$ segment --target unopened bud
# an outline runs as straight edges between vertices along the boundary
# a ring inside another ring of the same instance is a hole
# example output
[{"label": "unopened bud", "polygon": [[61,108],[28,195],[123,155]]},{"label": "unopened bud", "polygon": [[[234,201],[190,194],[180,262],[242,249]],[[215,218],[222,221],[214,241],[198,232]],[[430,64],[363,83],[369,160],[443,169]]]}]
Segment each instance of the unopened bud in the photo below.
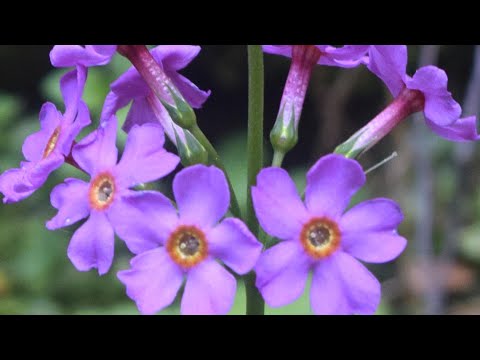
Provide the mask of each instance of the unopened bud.
[{"label": "unopened bud", "polygon": [[185,141],[181,140],[176,130],[174,130],[175,134],[178,152],[181,159],[182,165],[186,167],[197,164],[207,164],[208,158],[208,154],[204,147],[200,143],[188,130],[184,130],[185,136]]},{"label": "unopened bud", "polygon": [[356,158],[369,149],[373,145],[370,143],[361,141],[361,137],[364,132],[366,132],[366,128],[362,128],[353,135],[346,141],[335,148],[334,154],[335,153],[343,155],[348,158]]},{"label": "unopened bud", "polygon": [[159,99],[162,104],[165,108],[169,114],[173,122],[177,125],[184,129],[190,129],[195,126],[197,122],[195,113],[193,109],[183,97],[179,96],[179,93],[171,88],[170,86],[166,85],[171,96],[173,100],[174,104],[168,104],[164,99]]},{"label": "unopened bud", "polygon": [[285,154],[291,150],[298,142],[298,132],[295,123],[295,116],[292,108],[290,119],[285,122],[283,116],[284,118],[284,113],[283,108],[277,118],[273,128],[270,134],[270,139],[274,150]]}]

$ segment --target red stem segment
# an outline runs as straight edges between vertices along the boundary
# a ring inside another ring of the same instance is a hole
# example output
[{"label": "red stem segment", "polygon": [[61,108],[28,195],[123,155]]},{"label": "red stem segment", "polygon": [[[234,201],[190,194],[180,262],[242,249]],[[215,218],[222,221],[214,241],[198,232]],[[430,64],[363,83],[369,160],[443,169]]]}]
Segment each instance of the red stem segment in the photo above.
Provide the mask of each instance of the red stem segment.
[{"label": "red stem segment", "polygon": [[183,97],[176,89],[170,79],[165,73],[161,65],[153,57],[148,48],[144,45],[119,45],[117,50],[120,54],[129,59],[134,66],[151,89],[154,91],[158,98],[163,99],[169,99],[171,103],[171,95],[169,94],[168,87],[170,87],[179,97]]}]

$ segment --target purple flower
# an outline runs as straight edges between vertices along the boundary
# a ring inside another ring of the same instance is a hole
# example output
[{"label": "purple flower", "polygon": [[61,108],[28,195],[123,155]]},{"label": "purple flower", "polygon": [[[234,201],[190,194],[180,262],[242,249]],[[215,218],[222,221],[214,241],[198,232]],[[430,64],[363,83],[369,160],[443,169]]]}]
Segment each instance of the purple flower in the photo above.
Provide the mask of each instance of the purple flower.
[{"label": "purple flower", "polygon": [[356,259],[373,263],[382,263],[396,258],[405,248],[406,240],[397,234],[396,228],[404,218],[396,202],[380,198],[362,202],[344,213],[351,198],[365,183],[365,176],[361,166],[355,161],[333,153],[322,158],[308,171],[304,205],[288,172],[279,168],[268,168],[261,171],[257,178],[257,185],[252,188],[252,196],[255,210],[262,228],[270,235],[283,240],[262,254],[255,268],[257,279],[256,284],[267,303],[273,307],[283,306],[294,301],[303,293],[309,272],[313,269],[313,277],[310,293],[311,307],[316,314],[373,314],[380,301],[381,291],[379,281]]},{"label": "purple flower", "polygon": [[135,301],[142,314],[154,314],[172,303],[185,278],[186,284],[181,303],[181,314],[226,314],[233,305],[236,289],[236,279],[215,260],[220,260],[237,274],[245,274],[253,268],[262,250],[262,246],[251,233],[243,222],[234,218],[228,218],[218,223],[228,210],[230,199],[228,184],[222,171],[214,167],[195,165],[182,170],[174,179],[173,187],[178,213],[169,200],[164,198],[150,204],[151,208],[155,209],[154,216],[142,222],[143,228],[151,234],[139,240],[135,252],[139,254],[131,262],[131,269],[119,272],[118,277],[126,286],[128,296]]},{"label": "purple flower", "polygon": [[141,223],[145,218],[152,222],[151,209],[157,198],[164,198],[159,194],[152,191],[137,192],[129,189],[135,185],[156,180],[173,171],[179,162],[179,158],[163,149],[164,138],[162,128],[156,124],[146,124],[142,126],[134,126],[129,134],[121,160],[117,165],[117,149],[115,145],[117,124],[116,118],[104,123],[94,132],[85,138],[72,149],[73,158],[81,168],[91,176],[90,183],[71,178],[54,188],[51,194],[51,203],[58,211],[57,215],[45,224],[50,231],[67,226],[87,217],[89,218],[74,234],[68,248],[68,256],[78,271],[87,271],[96,267],[101,276],[110,269],[114,253],[114,232],[129,245],[131,240],[134,247],[137,234],[144,233]]},{"label": "purple flower", "polygon": [[369,57],[365,62],[370,70],[383,80],[395,98],[408,97],[413,112],[424,111],[426,122],[430,129],[438,135],[448,140],[455,141],[470,141],[479,139],[476,124],[476,117],[460,118],[461,112],[461,107],[453,98],[447,88],[448,78],[444,71],[435,66],[426,66],[417,70],[413,77],[408,76],[406,72],[407,60],[407,47],[403,45],[385,45],[379,46],[375,45],[369,47]]},{"label": "purple flower", "polygon": [[369,48],[369,45],[346,45],[339,48],[329,45],[263,45],[263,51],[267,53],[285,56],[293,58],[295,50],[295,48],[315,48],[318,50],[315,62],[320,65],[336,66],[340,67],[349,68],[356,67],[366,60],[366,54]]},{"label": "purple flower", "polygon": [[[176,145],[175,129],[182,140],[185,138],[183,129],[173,123],[167,111],[135,68],[131,67],[111,85],[111,91],[107,96],[101,117],[103,119],[108,119],[120,109],[126,106],[133,100],[123,128],[127,133],[134,124],[141,124],[149,122],[160,123],[171,141]],[[162,66],[166,76],[165,82],[170,82],[177,88],[188,103],[194,108],[200,108],[209,96],[211,91],[202,91],[188,79],[177,72],[184,68],[197,56],[201,49],[199,46],[179,45],[162,45],[151,50],[152,57]],[[170,102],[168,93],[165,93],[165,101]]]},{"label": "purple flower", "polygon": [[[286,56],[292,58],[292,62],[282,97],[276,123],[271,135],[272,143],[275,149],[284,152],[295,145],[297,139],[296,135],[306,93],[314,66],[317,64],[350,68],[358,65],[365,61],[365,55],[368,49],[368,45],[357,46],[349,45],[339,48],[328,45],[263,45],[264,52],[274,54]],[[295,130],[289,131],[289,126]],[[287,149],[280,149],[283,147]]]},{"label": "purple flower", "polygon": [[108,64],[115,53],[118,45],[87,45],[83,46],[79,45],[55,45],[50,53],[50,59],[53,66],[58,67],[66,67],[81,66],[88,67],[104,65]]},{"label": "purple flower", "polygon": [[26,138],[22,148],[23,154],[27,161],[21,162],[20,168],[7,170],[0,177],[0,191],[4,196],[4,203],[18,202],[29,196],[44,184],[50,173],[60,167],[70,153],[73,142],[82,129],[90,124],[90,118],[88,109],[85,103],[80,99],[85,82],[85,72],[81,69],[76,69],[64,75],[60,82],[61,91],[66,109],[63,115],[57,110],[54,104],[48,102],[44,104],[40,112],[40,130]]}]

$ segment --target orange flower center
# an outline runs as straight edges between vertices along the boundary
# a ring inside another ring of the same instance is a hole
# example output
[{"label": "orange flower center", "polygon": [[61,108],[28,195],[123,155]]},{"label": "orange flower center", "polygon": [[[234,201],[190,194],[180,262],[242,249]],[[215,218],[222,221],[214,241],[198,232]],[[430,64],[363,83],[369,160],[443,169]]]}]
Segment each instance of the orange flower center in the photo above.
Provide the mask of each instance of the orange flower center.
[{"label": "orange flower center", "polygon": [[91,182],[89,194],[89,200],[91,207],[97,210],[104,210],[108,208],[114,200],[115,190],[115,182],[113,176],[107,172],[98,174],[92,182]]},{"label": "orange flower center", "polygon": [[166,249],[173,260],[179,265],[184,268],[190,268],[196,265],[205,259],[208,253],[208,247],[205,235],[201,230],[194,226],[187,226],[181,225],[169,237],[166,244]]},{"label": "orange flower center", "polygon": [[304,248],[309,255],[316,259],[327,257],[336,251],[339,247],[341,239],[341,235],[337,223],[325,217],[318,218],[314,218],[308,221],[303,227],[300,236],[300,240]]},{"label": "orange flower center", "polygon": [[49,139],[43,153],[43,157],[44,159],[48,157],[53,151],[55,149],[60,133],[60,126],[58,126],[54,131],[50,138]]}]

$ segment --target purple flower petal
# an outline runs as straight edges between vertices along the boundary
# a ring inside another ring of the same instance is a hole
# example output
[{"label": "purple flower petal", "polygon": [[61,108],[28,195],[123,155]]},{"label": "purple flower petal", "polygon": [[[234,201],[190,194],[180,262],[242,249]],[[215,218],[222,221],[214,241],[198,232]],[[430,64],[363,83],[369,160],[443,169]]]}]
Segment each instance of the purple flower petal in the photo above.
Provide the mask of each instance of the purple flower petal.
[{"label": "purple flower petal", "polygon": [[289,57],[291,58],[292,56],[292,45],[262,45],[262,48],[265,53],[273,54],[278,55]]},{"label": "purple flower petal", "polygon": [[103,65],[109,63],[116,50],[116,45],[88,45],[84,47],[79,45],[55,45],[50,53],[50,59],[53,66],[58,67],[72,67],[78,65],[82,65],[87,67]]},{"label": "purple flower petal", "polygon": [[338,251],[328,258],[324,259],[315,265],[310,294],[311,306],[315,314],[341,315],[360,314],[374,314],[380,302],[381,291],[381,287],[377,279],[360,263],[348,254]]},{"label": "purple flower petal", "polygon": [[[363,60],[370,47],[369,45],[345,45],[341,47],[336,47],[328,45],[329,46],[316,45],[320,50],[328,54],[333,58],[334,58],[338,61],[343,60],[348,61],[352,61]],[[323,46],[323,49],[319,48]]]},{"label": "purple flower petal", "polygon": [[[151,93],[150,89],[136,69],[132,67],[117,79],[111,86],[111,91],[108,95],[102,111],[101,119],[107,119],[129,103],[132,99],[135,100],[123,128],[127,132],[134,123],[142,124],[148,121],[155,122],[160,121],[165,128],[165,123],[172,122],[166,111],[156,115],[147,109],[141,109],[142,106],[152,107],[144,98],[148,97]],[[161,64],[165,72],[171,79],[191,106],[198,109],[210,95],[210,91],[206,92],[201,90],[194,84],[184,77],[176,72],[189,64],[201,49],[197,46],[181,45],[172,45],[164,46],[163,45],[152,49],[151,53],[155,60]],[[149,114],[149,120],[146,120],[139,116],[142,114]],[[167,131],[170,138],[174,140],[174,134]],[[136,104],[135,110],[136,114],[130,114],[134,109],[135,102]]]},{"label": "purple flower petal", "polygon": [[28,136],[25,140],[22,149],[23,154],[28,161],[39,161],[42,159],[45,149],[50,138],[61,122],[62,116],[53,104],[47,102],[42,107],[40,114],[40,122],[41,130]]},{"label": "purple flower petal", "polygon": [[340,225],[342,236],[341,244],[343,251],[350,254],[363,261],[375,263],[380,263],[389,261],[399,256],[403,251],[407,244],[406,239],[398,235],[396,230],[398,226],[403,220],[403,215],[399,206],[393,201],[386,199],[373,199],[359,204],[351,209],[341,217]]},{"label": "purple flower petal", "polygon": [[52,152],[48,157],[37,162],[21,162],[21,169],[11,169],[4,172],[0,177],[0,191],[4,196],[3,203],[11,203],[21,201],[29,196],[44,184],[51,172],[59,168],[64,163],[64,157],[57,152]]},{"label": "purple flower petal", "polygon": [[78,271],[88,271],[93,268],[97,268],[100,276],[107,273],[112,263],[114,254],[114,234],[113,229],[104,213],[102,212],[92,211],[88,219],[74,234],[70,242],[68,249],[68,256],[71,261]]},{"label": "purple flower petal", "polygon": [[397,203],[389,199],[380,198],[365,201],[356,205],[343,215],[339,223],[342,233],[377,231],[391,231],[396,229],[403,220],[404,218],[402,211]]},{"label": "purple flower petal", "polygon": [[80,100],[78,106],[78,112],[74,122],[70,125],[67,126],[69,128],[63,127],[63,129],[67,128],[62,133],[58,141],[58,146],[60,150],[65,156],[69,155],[72,149],[72,145],[74,141],[80,132],[86,127],[91,124],[90,114],[89,110],[87,106],[84,102]]},{"label": "purple flower petal", "polygon": [[222,222],[207,233],[209,253],[223,261],[229,267],[238,274],[243,275],[250,271],[256,263],[262,251],[262,245],[249,230],[247,226],[240,220],[232,218],[227,218]]},{"label": "purple flower petal", "polygon": [[184,315],[222,315],[227,314],[233,305],[236,291],[236,281],[233,275],[230,273],[214,260],[207,259],[196,266],[189,271],[185,288],[181,303],[181,313]]},{"label": "purple flower petal", "polygon": [[176,228],[178,221],[177,212],[170,200],[160,193],[152,191],[145,191],[137,192],[131,191],[127,194],[123,194],[118,200],[113,202],[111,206],[107,211],[107,215],[117,235],[124,241],[131,252],[138,254],[152,249],[164,244],[172,231]]},{"label": "purple flower petal", "polygon": [[269,249],[262,254],[255,267],[256,277],[256,285],[268,305],[272,307],[278,307],[286,305],[298,299],[303,293],[312,262],[298,241],[286,241],[278,244]]},{"label": "purple flower petal", "polygon": [[461,142],[470,141],[475,141],[480,139],[477,130],[477,121],[476,116],[472,116],[468,117],[459,119],[450,125],[445,126],[441,126],[437,125],[431,121],[427,118],[425,119],[428,126],[433,132],[442,137],[448,140],[453,141]]},{"label": "purple flower petal", "polygon": [[188,224],[197,224],[202,227],[208,228],[213,226],[224,216],[228,209],[230,201],[230,197],[228,185],[225,176],[221,170],[212,166],[208,167],[203,165],[194,165],[183,170],[177,174],[173,182],[173,190],[182,222]]},{"label": "purple flower petal", "polygon": [[111,85],[111,92],[107,95],[102,112],[101,119],[104,120],[108,119],[113,115],[115,115],[118,110],[128,105],[132,99],[145,98],[150,92],[149,87],[134,67],[129,69],[115,81]]},{"label": "purple flower petal", "polygon": [[99,169],[104,170],[112,167],[116,165],[117,159],[116,137],[117,121],[116,117],[112,115],[112,118],[108,121],[103,122],[98,129],[86,137],[73,148],[72,153],[74,159],[80,167],[91,175],[95,175]]},{"label": "purple flower petal", "polygon": [[56,216],[46,223],[47,230],[53,230],[71,225],[88,216],[90,211],[88,200],[89,184],[77,179],[69,178],[62,183],[56,186],[52,191],[50,197],[51,203],[53,207],[59,210]]},{"label": "purple flower petal", "polygon": [[155,47],[151,52],[156,61],[162,64],[165,72],[175,85],[189,104],[194,108],[200,108],[210,95],[211,91],[201,91],[198,87],[185,77],[176,72],[184,68],[198,55],[201,50],[201,46],[181,45],[163,45]]},{"label": "purple flower petal", "polygon": [[162,63],[163,67],[171,71],[178,71],[184,68],[192,62],[201,50],[201,46],[183,45],[161,45],[152,49],[151,52],[152,55],[157,62]]},{"label": "purple flower petal", "polygon": [[64,101],[66,109],[65,114],[66,121],[72,122],[77,111],[79,102],[83,94],[85,84],[87,75],[87,69],[82,66],[78,66],[76,69],[69,72],[64,75],[60,80],[60,87],[61,91]]},{"label": "purple flower petal", "polygon": [[258,175],[256,186],[252,187],[252,196],[254,208],[258,219],[263,229],[270,235],[284,240],[293,238],[299,234],[302,226],[308,219],[309,215],[298,193],[294,183],[286,171],[275,167],[263,169]]},{"label": "purple flower petal", "polygon": [[364,61],[366,53],[369,47],[368,45],[346,45],[342,47],[336,47],[328,45],[315,45],[322,53],[319,59],[318,64],[323,65],[344,67],[345,68],[351,68],[355,67],[359,65]]},{"label": "purple flower petal", "polygon": [[172,260],[163,247],[145,252],[135,257],[131,262],[131,269],[119,272],[117,276],[122,283],[126,286],[127,294],[136,304],[140,312],[146,315],[155,313],[170,305],[174,301],[175,297],[183,282],[183,272]]},{"label": "purple flower petal", "polygon": [[332,154],[323,157],[311,168],[307,174],[307,184],[305,192],[305,198],[307,209],[312,213],[318,216],[326,216],[330,217],[334,220],[339,218],[347,206],[352,196],[362,187],[365,182],[365,175],[360,165],[354,160],[348,159],[341,155]]},{"label": "purple flower petal", "polygon": [[[330,45],[315,45],[322,53],[318,61],[319,65],[338,66],[348,68],[355,67],[362,63],[363,60],[368,49],[368,45],[346,45],[338,48]],[[262,48],[264,52],[288,57],[292,58],[292,47],[297,45],[263,45]]]},{"label": "purple flower petal", "polygon": [[205,91],[200,89],[192,82],[188,79],[182,75],[175,72],[168,72],[167,70],[167,74],[188,103],[194,108],[201,108],[202,106],[211,94],[211,90]]},{"label": "purple flower petal", "polygon": [[47,179],[50,173],[59,168],[64,162],[64,156],[59,153],[54,151],[47,157],[38,162],[28,163],[23,163],[22,168],[26,169],[27,183],[31,184],[37,188],[41,187]]},{"label": "purple flower petal", "polygon": [[[160,122],[148,101],[147,98],[137,98],[133,100],[130,110],[127,115],[126,119],[122,128],[128,134],[134,125],[142,125],[148,123],[160,124]],[[169,116],[165,109],[165,116]],[[169,117],[167,121],[171,121]]]},{"label": "purple flower petal", "polygon": [[421,91],[425,98],[424,115],[432,122],[439,126],[444,126],[453,124],[461,115],[461,107],[453,98],[451,94],[447,89],[447,85],[448,79],[446,73],[442,70],[434,66],[426,66],[417,70],[412,78],[408,77],[406,81],[407,88]]},{"label": "purple flower petal", "polygon": [[105,57],[112,57],[115,53],[117,49],[117,45],[86,45],[86,48],[93,51],[95,53]]},{"label": "purple flower petal", "polygon": [[404,78],[405,80],[408,56],[407,55],[407,47],[404,45],[371,45],[369,51],[369,59],[368,68],[384,82],[395,98],[405,86]]},{"label": "purple flower petal", "polygon": [[0,192],[4,195],[3,202],[5,204],[18,202],[28,197],[38,189],[28,181],[26,171],[23,169],[11,169],[4,172],[0,177]]},{"label": "purple flower petal", "polygon": [[163,130],[160,124],[151,124],[135,125],[131,130],[128,135],[123,155],[115,171],[119,182],[125,187],[131,187],[143,183],[149,182],[160,179],[174,170],[180,161],[179,157],[166,151],[163,147],[164,143],[164,135]]}]

